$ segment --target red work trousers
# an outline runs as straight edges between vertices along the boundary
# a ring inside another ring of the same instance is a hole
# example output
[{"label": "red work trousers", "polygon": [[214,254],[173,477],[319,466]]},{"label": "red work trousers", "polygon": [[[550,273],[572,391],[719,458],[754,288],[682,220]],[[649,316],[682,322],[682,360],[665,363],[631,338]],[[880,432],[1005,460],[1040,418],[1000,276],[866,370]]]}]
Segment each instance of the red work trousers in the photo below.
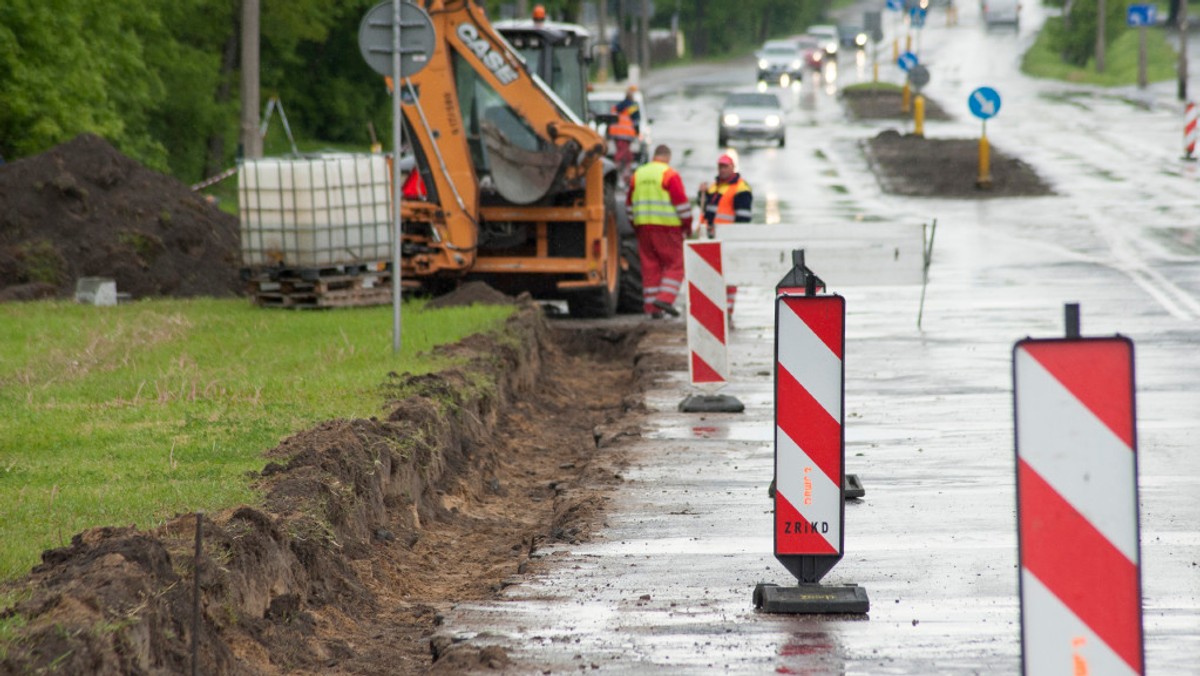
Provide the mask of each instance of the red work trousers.
[{"label": "red work trousers", "polygon": [[642,271],[644,309],[647,314],[661,311],[652,304],[657,300],[673,305],[679,293],[684,274],[683,253],[684,230],[681,226],[641,225],[636,227]]}]

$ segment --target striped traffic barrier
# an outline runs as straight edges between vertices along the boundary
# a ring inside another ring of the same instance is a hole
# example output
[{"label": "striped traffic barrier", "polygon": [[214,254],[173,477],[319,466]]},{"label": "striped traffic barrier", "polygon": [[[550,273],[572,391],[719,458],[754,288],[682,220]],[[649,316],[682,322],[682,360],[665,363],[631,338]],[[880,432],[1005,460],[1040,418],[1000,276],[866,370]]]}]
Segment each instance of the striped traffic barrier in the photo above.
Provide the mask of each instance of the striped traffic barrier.
[{"label": "striped traffic barrier", "polygon": [[842,559],[844,540],[844,393],[845,301],[840,295],[786,294],[776,296],[774,555],[800,583],[797,587],[758,586],[755,591],[754,605],[768,612],[793,613],[866,613],[870,608],[865,590],[857,585],[822,586],[817,583]]},{"label": "striped traffic barrier", "polygon": [[1184,146],[1185,154],[1183,159],[1189,161],[1195,161],[1194,153],[1197,139],[1197,110],[1196,106],[1192,101],[1188,101],[1185,107],[1184,138]]},{"label": "striped traffic barrier", "polygon": [[684,263],[687,286],[687,333],[690,384],[708,392],[702,395],[690,395],[680,405],[680,410],[687,412],[743,412],[744,406],[735,397],[714,394],[727,383],[729,370],[727,344],[728,328],[721,242],[711,241],[686,241]]},{"label": "striped traffic barrier", "polygon": [[1126,337],[1079,338],[1076,306],[1068,306],[1068,336],[1063,339],[1027,339],[1016,342],[1013,355],[1023,673],[1032,676],[1043,674],[1144,674],[1144,658],[1141,604],[1133,343]]}]

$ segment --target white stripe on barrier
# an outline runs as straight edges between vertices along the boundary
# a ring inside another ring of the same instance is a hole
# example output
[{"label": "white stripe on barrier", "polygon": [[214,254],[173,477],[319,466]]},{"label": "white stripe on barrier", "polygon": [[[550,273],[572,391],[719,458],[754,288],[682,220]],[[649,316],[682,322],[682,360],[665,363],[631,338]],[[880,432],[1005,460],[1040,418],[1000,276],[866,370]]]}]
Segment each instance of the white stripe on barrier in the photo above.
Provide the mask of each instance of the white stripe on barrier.
[{"label": "white stripe on barrier", "polygon": [[716,291],[715,295],[711,296],[711,300],[720,307],[720,300],[725,294],[725,284],[723,276],[702,258],[690,246],[685,248],[686,253],[685,264],[687,272],[686,276],[689,282],[705,292]]},{"label": "white stripe on barrier", "polygon": [[840,360],[812,330],[809,326],[783,303],[779,315],[777,334],[789,338],[778,346],[778,359],[781,367],[791,374],[818,403],[840,424],[841,419],[842,389]]},{"label": "white stripe on barrier", "polygon": [[1027,617],[1037,618],[1037,622],[1024,621],[1022,629],[1025,649],[1027,655],[1026,674],[1032,676],[1067,674],[1124,675],[1137,676],[1136,672],[1114,652],[1083,622],[1028,570],[1021,569],[1024,602],[1022,611]]},{"label": "white stripe on barrier", "polygon": [[[1133,482],[1135,457],[1133,451],[1106,426],[1032,356],[1025,349],[1016,352],[1017,381],[1022,385],[1017,407],[1020,457],[1115,547],[1134,563],[1138,563],[1137,521]],[[1067,452],[1078,448],[1087,448],[1087,463],[1082,465],[1078,453]]]},{"label": "white stripe on barrier", "polygon": [[[828,477],[803,449],[778,426],[776,436],[779,447],[777,451],[777,489],[807,520],[828,523],[829,531],[821,534],[834,551],[840,552],[841,499],[829,499],[829,496],[840,495],[840,477]],[[810,503],[805,505],[804,496],[810,496]],[[812,483],[806,487],[806,479]]]}]

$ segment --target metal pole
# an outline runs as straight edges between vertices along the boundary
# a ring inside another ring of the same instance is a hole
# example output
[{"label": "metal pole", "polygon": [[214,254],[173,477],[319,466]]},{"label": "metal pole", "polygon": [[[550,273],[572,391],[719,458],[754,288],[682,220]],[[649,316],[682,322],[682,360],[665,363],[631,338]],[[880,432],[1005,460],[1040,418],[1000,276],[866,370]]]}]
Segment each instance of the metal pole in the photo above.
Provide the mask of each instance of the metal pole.
[{"label": "metal pole", "polygon": [[263,142],[259,130],[261,106],[260,99],[260,9],[259,0],[243,0],[242,7],[241,64],[242,68],[241,87],[241,135],[242,157],[249,159],[261,158],[263,154]]},{"label": "metal pole", "polygon": [[1187,6],[1186,0],[1179,0],[1178,28],[1180,35],[1179,61],[1178,68],[1178,99],[1185,102],[1188,97],[1187,89],[1188,69],[1188,29]]},{"label": "metal pole", "polygon": [[1138,59],[1138,67],[1137,80],[1139,89],[1145,89],[1147,86],[1147,64],[1146,41],[1146,26],[1139,26]]},{"label": "metal pole", "polygon": [[1080,307],[1079,303],[1069,303],[1064,305],[1065,333],[1065,337],[1069,339],[1077,339],[1081,337],[1081,330]]},{"label": "metal pole", "polygon": [[1097,0],[1097,28],[1095,48],[1095,55],[1096,73],[1103,73],[1105,70],[1105,64],[1106,42],[1105,38],[1106,26],[1106,5],[1105,0]]},{"label": "metal pole", "polygon": [[402,232],[401,207],[402,190],[400,176],[400,167],[402,140],[401,84],[402,80],[400,43],[401,23],[401,0],[393,0],[392,91],[393,135],[394,143],[392,173],[393,220],[392,275],[393,332],[393,355],[399,354],[401,347],[401,236]]}]

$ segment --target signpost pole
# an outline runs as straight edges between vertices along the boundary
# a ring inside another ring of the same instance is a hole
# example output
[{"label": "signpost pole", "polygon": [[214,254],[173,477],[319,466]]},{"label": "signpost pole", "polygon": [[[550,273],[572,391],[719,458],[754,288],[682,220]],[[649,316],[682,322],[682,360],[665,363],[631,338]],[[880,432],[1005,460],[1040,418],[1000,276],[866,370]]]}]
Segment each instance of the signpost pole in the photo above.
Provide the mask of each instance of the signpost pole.
[{"label": "signpost pole", "polygon": [[400,174],[400,164],[402,144],[401,84],[402,80],[401,59],[401,0],[392,0],[393,15],[392,34],[392,92],[393,140],[394,144],[392,170],[393,222],[392,274],[393,332],[393,355],[399,354],[401,347],[401,245],[402,223],[401,207],[402,193]]}]

